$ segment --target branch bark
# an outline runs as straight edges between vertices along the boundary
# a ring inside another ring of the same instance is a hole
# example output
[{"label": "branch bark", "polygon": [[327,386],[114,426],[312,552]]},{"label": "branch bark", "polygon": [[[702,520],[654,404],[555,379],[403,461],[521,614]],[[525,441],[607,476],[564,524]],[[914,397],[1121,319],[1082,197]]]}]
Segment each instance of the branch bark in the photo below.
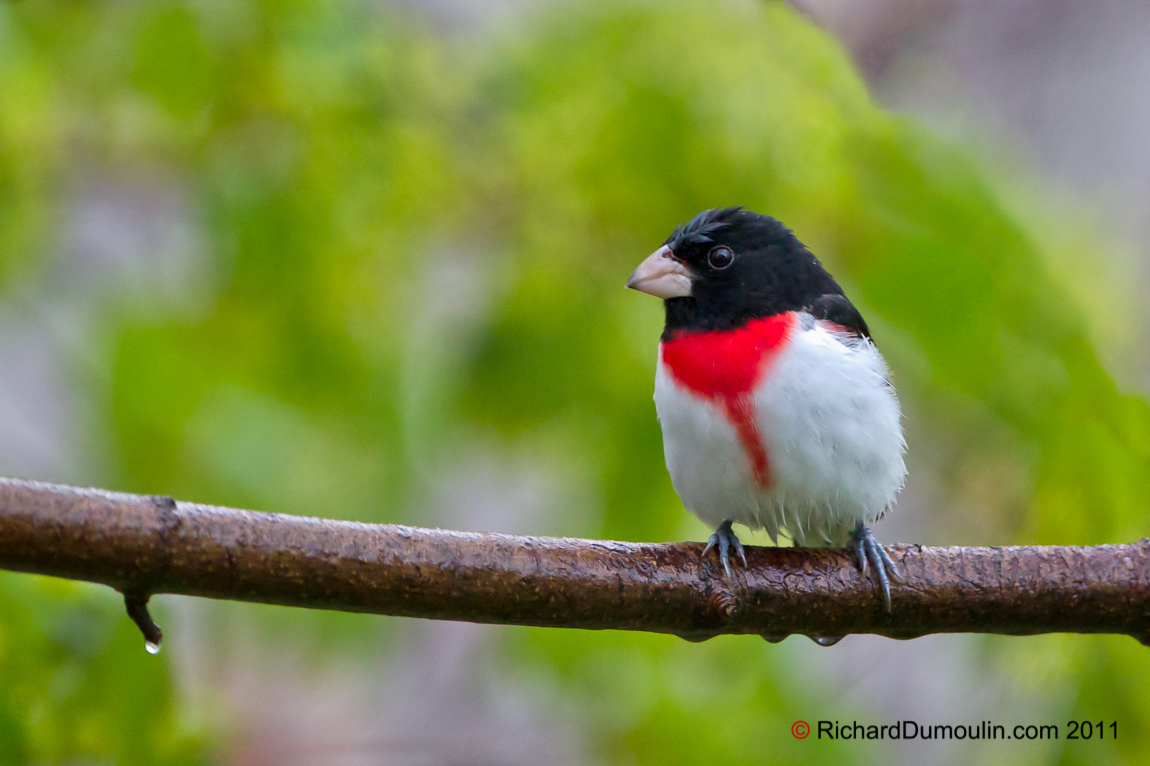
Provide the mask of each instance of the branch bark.
[{"label": "branch bark", "polygon": [[106,584],[124,593],[128,610],[151,644],[159,645],[159,631],[147,615],[146,600],[153,594],[175,594],[312,608],[474,622],[572,628],[637,630],[676,634],[693,642],[722,634],[757,634],[774,641],[796,632],[820,638],[867,632],[902,639],[942,632],[979,632],[1020,635],[1054,632],[1126,634],[1150,642],[1150,538],[1129,544],[1081,547],[932,548],[898,544],[888,549],[904,580],[892,586],[893,611],[887,614],[874,580],[861,577],[847,550],[747,547],[748,564],[728,583],[713,556],[703,557],[700,543],[646,544],[456,532],[259,513],[149,497],[0,478],[0,568]]}]

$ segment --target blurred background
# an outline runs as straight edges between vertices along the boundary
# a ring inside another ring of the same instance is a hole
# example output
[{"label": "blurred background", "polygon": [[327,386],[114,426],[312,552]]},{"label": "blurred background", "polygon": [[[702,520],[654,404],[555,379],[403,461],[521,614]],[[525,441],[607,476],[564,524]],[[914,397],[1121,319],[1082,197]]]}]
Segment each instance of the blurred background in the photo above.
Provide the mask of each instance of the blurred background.
[{"label": "blurred background", "polygon": [[[1145,537],[1150,489],[1150,309],[1141,297],[1150,279],[1150,7],[1132,1],[964,0],[572,2],[561,0],[13,0],[0,9],[0,473],[279,512],[462,529],[639,540],[702,540],[709,532],[683,510],[667,479],[651,395],[661,305],[621,285],[676,224],[709,207],[738,204],[782,218],[821,257],[862,310],[889,362],[907,415],[910,482],[878,538],[927,544],[1108,543]],[[774,646],[754,637],[723,637],[697,646],[672,637],[438,623],[161,597],[152,602],[168,638],[154,658],[108,588],[0,573],[0,764],[400,764],[1137,763],[1150,738],[1150,652],[1130,638],[934,636],[906,642],[856,635],[825,649],[798,635]],[[793,720],[1028,724],[1118,720],[1117,741],[823,743],[790,737]]]}]

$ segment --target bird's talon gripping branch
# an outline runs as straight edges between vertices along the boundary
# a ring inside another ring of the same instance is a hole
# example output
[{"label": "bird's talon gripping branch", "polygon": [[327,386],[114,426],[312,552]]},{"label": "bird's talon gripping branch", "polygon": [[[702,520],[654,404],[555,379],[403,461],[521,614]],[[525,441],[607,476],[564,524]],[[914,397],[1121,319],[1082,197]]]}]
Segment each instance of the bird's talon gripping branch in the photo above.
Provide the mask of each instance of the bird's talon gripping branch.
[{"label": "bird's talon gripping branch", "polygon": [[883,562],[885,571],[891,580],[901,583],[906,582],[895,564],[884,547],[876,541],[875,543],[881,559]]},{"label": "bird's talon gripping branch", "polygon": [[744,549],[741,543],[732,528],[732,522],[728,520],[723,523],[710,537],[703,551],[703,557],[713,548],[717,546],[720,560],[724,568],[728,581],[733,579],[729,559],[729,551],[732,546],[746,568],[747,562]]},{"label": "bird's talon gripping branch", "polygon": [[855,531],[851,536],[851,546],[855,554],[860,571],[861,576],[865,578],[868,572],[868,566],[867,553],[864,539],[858,535],[857,527]]},{"label": "bird's talon gripping branch", "polygon": [[851,534],[852,548],[855,552],[862,577],[866,577],[869,563],[875,570],[882,588],[886,612],[891,612],[890,579],[903,580],[897,568],[885,550],[867,526],[859,522]]}]

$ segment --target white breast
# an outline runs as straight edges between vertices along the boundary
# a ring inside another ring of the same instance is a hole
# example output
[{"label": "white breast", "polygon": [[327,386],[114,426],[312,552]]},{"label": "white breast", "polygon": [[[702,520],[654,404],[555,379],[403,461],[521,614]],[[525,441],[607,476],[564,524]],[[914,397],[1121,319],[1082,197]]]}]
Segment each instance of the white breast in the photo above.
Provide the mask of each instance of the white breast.
[{"label": "white breast", "polygon": [[889,508],[905,480],[904,443],[899,404],[880,353],[872,343],[848,336],[804,314],[800,318],[786,347],[775,357],[754,395],[755,419],[770,462],[770,483],[765,489],[755,480],[750,459],[724,409],[679,385],[660,359],[655,382],[655,404],[663,432],[666,463],[675,488],[685,505],[712,529],[728,519],[778,535],[781,527],[799,544],[843,544],[858,521],[873,523]]}]

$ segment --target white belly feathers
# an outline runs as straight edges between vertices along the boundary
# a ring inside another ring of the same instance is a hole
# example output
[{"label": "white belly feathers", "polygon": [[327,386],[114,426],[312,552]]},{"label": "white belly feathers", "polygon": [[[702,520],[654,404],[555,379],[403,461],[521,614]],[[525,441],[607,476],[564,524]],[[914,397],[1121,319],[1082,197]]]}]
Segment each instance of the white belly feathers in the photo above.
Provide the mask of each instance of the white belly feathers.
[{"label": "white belly feathers", "polygon": [[905,448],[899,404],[880,353],[870,341],[859,340],[805,314],[800,314],[788,340],[773,359],[753,392],[754,420],[769,462],[769,481],[756,480],[752,457],[741,441],[727,409],[719,402],[703,397],[678,382],[664,363],[661,346],[655,384],[655,403],[663,433],[666,462],[674,487],[684,504],[712,529],[729,520],[764,529],[775,539],[782,529],[800,545],[843,545],[858,521],[868,525],[884,515],[904,483],[906,471],[903,458]]}]

